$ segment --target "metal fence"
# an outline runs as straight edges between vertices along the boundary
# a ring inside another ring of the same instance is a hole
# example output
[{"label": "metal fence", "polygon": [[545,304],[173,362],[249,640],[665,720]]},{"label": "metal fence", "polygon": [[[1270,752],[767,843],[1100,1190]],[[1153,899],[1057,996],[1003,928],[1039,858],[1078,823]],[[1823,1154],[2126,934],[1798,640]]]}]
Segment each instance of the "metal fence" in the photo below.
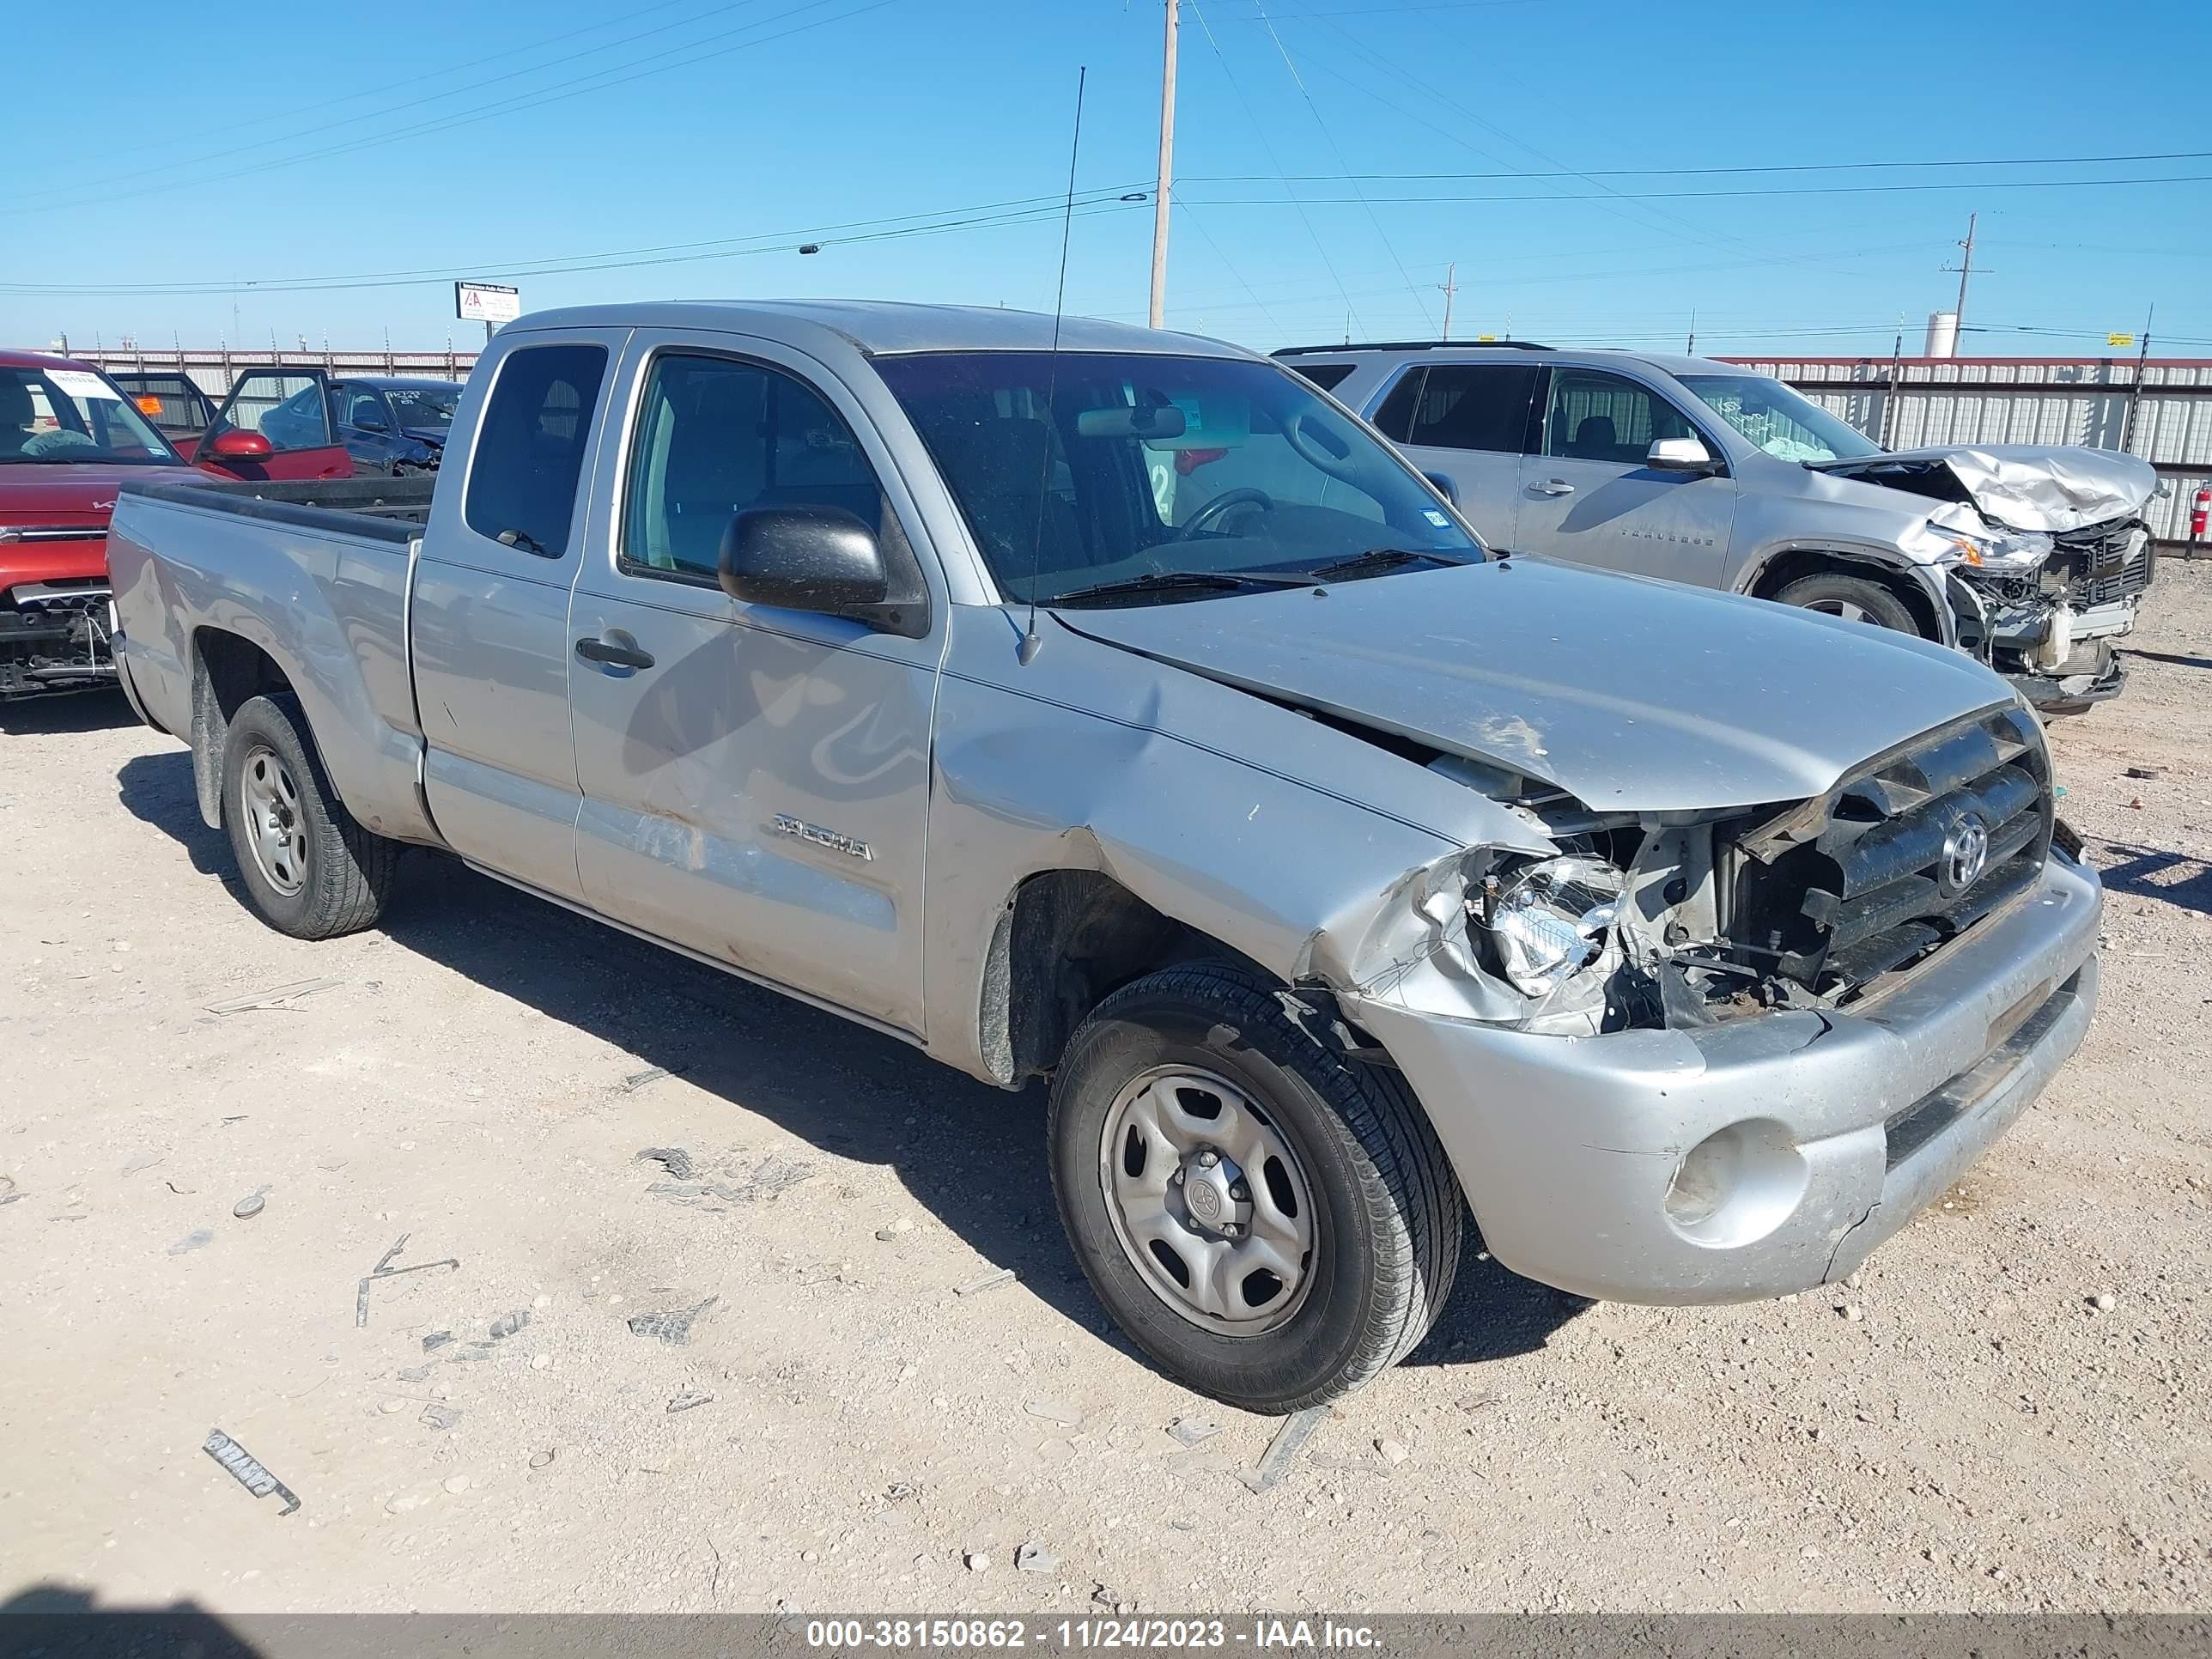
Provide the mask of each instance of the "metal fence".
[{"label": "metal fence", "polygon": [[304,349],[252,350],[222,348],[202,349],[79,349],[72,345],[68,356],[111,371],[134,370],[182,372],[218,402],[228,393],[238,374],[246,369],[275,366],[322,368],[331,375],[398,375],[464,380],[477,362],[477,350],[451,349],[437,351],[349,351]]},{"label": "metal fence", "polygon": [[1947,444],[2068,444],[2127,451],[2153,464],[2163,486],[2147,514],[2155,540],[2171,551],[2188,544],[2191,505],[2197,490],[2212,482],[2212,359],[1875,358],[1768,358],[1728,359],[1781,379],[1887,447],[1899,449]]}]

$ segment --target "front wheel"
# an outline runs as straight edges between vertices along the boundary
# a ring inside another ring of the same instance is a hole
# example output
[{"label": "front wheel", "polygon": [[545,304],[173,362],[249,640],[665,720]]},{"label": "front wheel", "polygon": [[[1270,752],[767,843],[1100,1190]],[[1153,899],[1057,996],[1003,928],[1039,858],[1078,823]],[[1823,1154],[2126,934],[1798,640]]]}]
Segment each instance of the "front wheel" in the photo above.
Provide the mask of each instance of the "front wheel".
[{"label": "front wheel", "polygon": [[358,931],[374,923],[392,883],[399,846],[360,826],[337,798],[302,737],[295,705],[259,696],[246,702],[231,719],[225,744],[222,791],[224,823],[252,906],[273,928],[295,937],[319,940]]},{"label": "front wheel", "polygon": [[1907,605],[1889,588],[1873,580],[1833,574],[1822,574],[1802,578],[1786,586],[1773,596],[1778,602],[1849,620],[1917,635],[1921,631]]},{"label": "front wheel", "polygon": [[1459,1255],[1463,1202],[1433,1131],[1397,1073],[1352,1060],[1310,1036],[1267,986],[1228,965],[1195,964],[1150,975],[1109,996],[1079,1029],[1054,1078],[1048,1117],[1054,1188],[1073,1246],[1099,1297],[1141,1350],[1178,1380],[1225,1402],[1260,1413],[1288,1413],[1345,1395],[1404,1357],[1427,1333],[1444,1304]]}]

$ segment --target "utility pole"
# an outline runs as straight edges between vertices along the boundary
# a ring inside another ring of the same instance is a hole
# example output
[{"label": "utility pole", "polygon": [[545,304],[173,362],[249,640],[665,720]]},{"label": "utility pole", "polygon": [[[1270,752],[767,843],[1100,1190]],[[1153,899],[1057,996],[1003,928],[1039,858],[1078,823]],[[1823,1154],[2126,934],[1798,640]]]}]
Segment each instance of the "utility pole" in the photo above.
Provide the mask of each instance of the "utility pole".
[{"label": "utility pole", "polygon": [[2148,309],[2126,411],[2121,448],[2125,452],[2132,452],[2139,409],[2151,343],[2151,328],[2154,315],[2154,303]]},{"label": "utility pole", "polygon": [[1954,326],[1960,334],[1963,334],[1969,280],[1973,271],[1973,253],[1975,244],[1978,212],[1970,213],[1968,233],[1965,239],[1957,244],[1963,251],[1961,264],[1957,267],[1944,267],[1945,270],[1956,270],[1961,278],[1954,314]]},{"label": "utility pole", "polygon": [[1696,315],[1694,308],[1690,314],[1685,351],[1686,356],[1695,356],[1695,320]]},{"label": "utility pole", "polygon": [[1456,264],[1455,260],[1449,264],[1446,282],[1439,286],[1444,295],[1444,304],[1441,337],[1442,340],[1447,343],[1450,340],[1453,304],[1457,288],[1455,279]]},{"label": "utility pole", "polygon": [[1166,0],[1159,139],[1149,307],[1149,325],[1155,329],[1164,328],[1165,320],[1165,289],[1172,179],[1179,10],[1179,0]]}]

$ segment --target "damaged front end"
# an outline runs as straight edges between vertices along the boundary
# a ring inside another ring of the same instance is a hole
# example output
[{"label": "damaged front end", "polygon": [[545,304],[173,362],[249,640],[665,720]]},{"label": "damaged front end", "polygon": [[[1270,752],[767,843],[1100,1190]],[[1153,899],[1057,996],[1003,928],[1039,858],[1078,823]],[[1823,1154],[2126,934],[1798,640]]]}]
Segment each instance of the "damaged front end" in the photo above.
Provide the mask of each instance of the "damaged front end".
[{"label": "damaged front end", "polygon": [[1425,866],[1399,885],[1370,934],[1356,996],[1541,1035],[1585,1036],[1631,1030],[1707,1028],[1775,1011],[1847,1009],[2011,904],[2035,884],[2049,850],[2053,823],[2049,762],[2036,719],[2017,703],[1930,732],[1857,769],[1822,796],[1804,802],[1715,813],[1595,813],[1559,791],[1465,761],[1440,762],[1542,830],[1558,851],[1549,854],[1478,848]]},{"label": "damaged front end", "polygon": [[2134,457],[2085,449],[2008,448],[1908,451],[1817,467],[1944,503],[1930,518],[1928,533],[1938,543],[1960,644],[1987,660],[2045,715],[2077,712],[2119,692],[2125,680],[2116,645],[2135,625],[2138,606],[2154,576],[2155,555],[2142,512],[2157,488],[2153,469]]}]

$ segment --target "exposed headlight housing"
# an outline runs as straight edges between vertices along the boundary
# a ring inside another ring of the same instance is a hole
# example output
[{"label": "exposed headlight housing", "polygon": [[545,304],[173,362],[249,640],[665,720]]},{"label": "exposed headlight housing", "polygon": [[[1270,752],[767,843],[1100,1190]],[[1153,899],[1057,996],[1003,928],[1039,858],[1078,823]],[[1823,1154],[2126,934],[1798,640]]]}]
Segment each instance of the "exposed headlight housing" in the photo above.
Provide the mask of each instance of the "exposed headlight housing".
[{"label": "exposed headlight housing", "polygon": [[1622,872],[1601,859],[1571,855],[1543,860],[1491,879],[1485,886],[1480,919],[1493,945],[1505,978],[1532,1000],[1547,997],[1601,956],[1618,915],[1626,884]]},{"label": "exposed headlight housing", "polygon": [[2019,532],[1984,524],[1977,530],[1943,521],[1939,514],[1915,531],[1905,550],[1946,567],[1962,565],[1993,574],[2020,575],[2039,568],[2054,550],[2052,538],[2041,532]]}]

